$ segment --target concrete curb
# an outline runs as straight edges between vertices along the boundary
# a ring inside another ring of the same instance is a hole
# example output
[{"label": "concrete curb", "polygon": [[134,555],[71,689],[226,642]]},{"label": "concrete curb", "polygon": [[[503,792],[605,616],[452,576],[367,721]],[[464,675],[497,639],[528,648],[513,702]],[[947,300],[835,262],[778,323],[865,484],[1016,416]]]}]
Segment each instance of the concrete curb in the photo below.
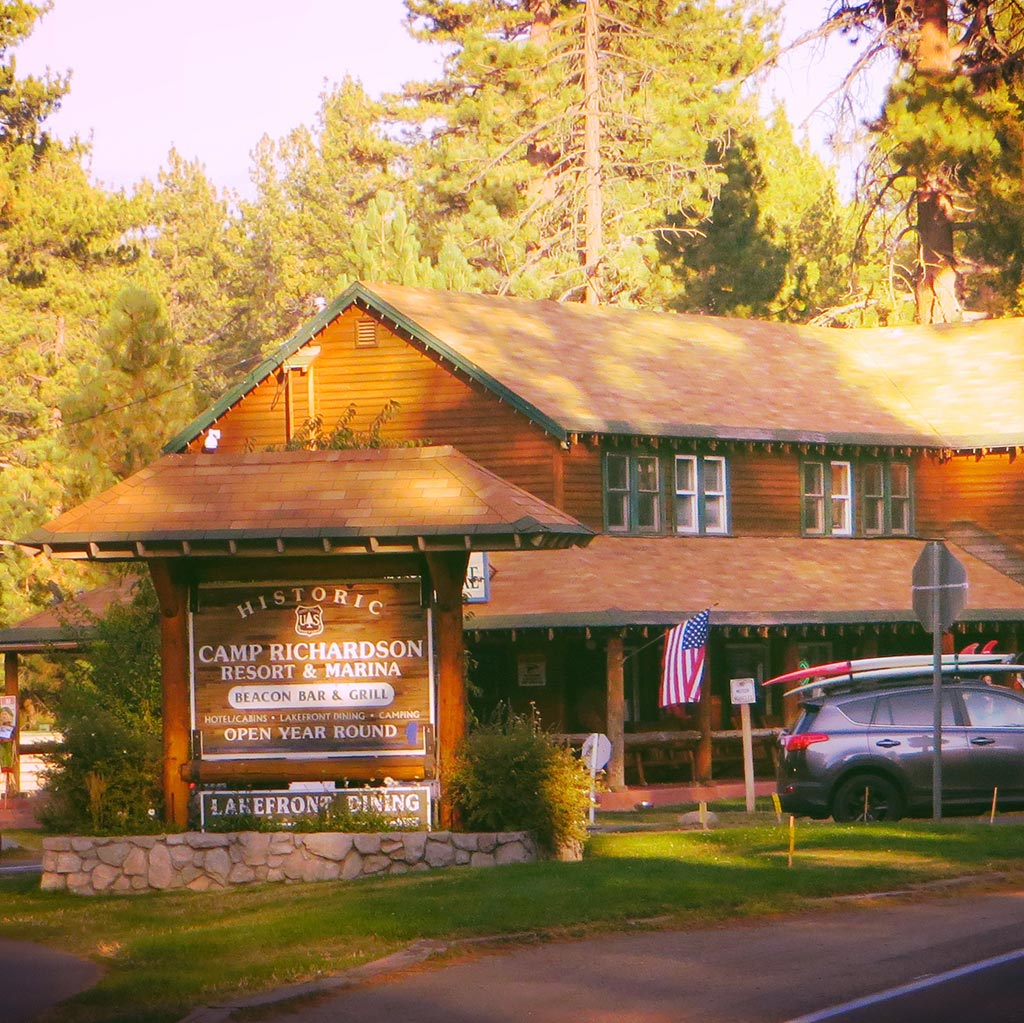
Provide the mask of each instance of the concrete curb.
[{"label": "concrete curb", "polygon": [[230,1018],[234,1012],[246,1008],[255,1008],[285,1002],[296,998],[328,992],[352,986],[383,975],[409,968],[447,950],[452,944],[424,938],[413,943],[405,949],[383,958],[354,968],[343,973],[279,988],[253,996],[197,1008],[179,1023],[222,1023]]}]

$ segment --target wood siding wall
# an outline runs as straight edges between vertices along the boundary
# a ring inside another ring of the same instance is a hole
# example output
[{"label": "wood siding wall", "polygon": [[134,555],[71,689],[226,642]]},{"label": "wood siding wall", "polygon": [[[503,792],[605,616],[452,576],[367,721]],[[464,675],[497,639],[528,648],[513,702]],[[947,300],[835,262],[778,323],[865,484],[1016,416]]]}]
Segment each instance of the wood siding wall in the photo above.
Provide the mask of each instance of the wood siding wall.
[{"label": "wood siding wall", "polygon": [[1011,461],[1008,455],[991,454],[978,459],[974,457],[956,457],[945,463],[933,458],[922,460],[916,469],[917,531],[921,536],[944,536],[952,523],[971,522],[986,530],[997,533],[1010,543],[1024,548],[1024,458]]},{"label": "wood siding wall", "polygon": [[[284,446],[290,431],[296,432],[311,412],[322,417],[325,430],[331,430],[352,403],[357,408],[353,426],[364,431],[390,399],[400,403],[398,415],[384,427],[383,435],[397,440],[415,440],[454,446],[483,466],[552,504],[556,498],[556,464],[561,453],[556,440],[483,388],[456,374],[450,365],[445,365],[353,306],[309,343],[322,349],[307,373],[312,374],[315,409],[309,410],[307,374],[299,370],[283,371],[267,379],[222,417],[217,426],[222,430],[221,449],[231,451]],[[191,447],[198,450],[202,443],[201,437]],[[293,377],[290,388],[284,378]]]},{"label": "wood siding wall", "polygon": [[[716,454],[724,454],[728,462],[729,484],[730,533],[741,535],[800,535],[800,488],[799,457],[793,453],[771,452],[743,448],[730,451],[721,448]],[[563,469],[565,501],[564,510],[592,528],[603,529],[603,453],[600,447],[585,441],[576,445],[564,456]],[[673,473],[673,451],[663,446],[659,453],[662,460],[663,499],[662,518],[668,532],[672,531],[674,482]],[[623,447],[611,450],[629,452],[634,449]]]}]

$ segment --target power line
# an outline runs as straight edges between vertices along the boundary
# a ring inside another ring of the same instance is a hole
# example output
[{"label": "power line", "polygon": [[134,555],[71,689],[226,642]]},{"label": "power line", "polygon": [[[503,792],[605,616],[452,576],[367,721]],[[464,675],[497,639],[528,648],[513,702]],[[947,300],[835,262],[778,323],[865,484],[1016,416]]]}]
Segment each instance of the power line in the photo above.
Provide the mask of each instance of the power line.
[{"label": "power line", "polygon": [[[192,384],[190,379],[166,389],[148,394],[116,406],[106,408],[74,420],[59,423],[48,428],[43,428],[33,431],[31,436],[10,438],[0,441],[0,449],[22,443],[29,443],[44,437],[53,435],[63,430],[71,429],[88,422],[157,400]],[[226,368],[225,373],[231,373],[242,368],[251,363],[263,360],[261,356],[251,356]]]}]

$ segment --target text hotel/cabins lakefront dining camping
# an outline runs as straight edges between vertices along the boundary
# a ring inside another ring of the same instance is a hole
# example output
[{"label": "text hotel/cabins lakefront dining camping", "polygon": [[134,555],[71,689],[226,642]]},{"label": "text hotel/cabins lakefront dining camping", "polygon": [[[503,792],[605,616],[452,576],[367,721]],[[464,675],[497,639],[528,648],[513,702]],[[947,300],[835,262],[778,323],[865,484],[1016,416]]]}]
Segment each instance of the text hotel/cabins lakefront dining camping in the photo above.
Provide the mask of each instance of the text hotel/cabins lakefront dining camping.
[{"label": "text hotel/cabins lakefront dining camping", "polygon": [[193,726],[200,740],[204,759],[288,757],[311,758],[375,755],[424,756],[427,726],[433,724],[432,657],[428,611],[423,606],[419,578],[363,582],[263,584],[200,584],[192,617],[191,645]]}]

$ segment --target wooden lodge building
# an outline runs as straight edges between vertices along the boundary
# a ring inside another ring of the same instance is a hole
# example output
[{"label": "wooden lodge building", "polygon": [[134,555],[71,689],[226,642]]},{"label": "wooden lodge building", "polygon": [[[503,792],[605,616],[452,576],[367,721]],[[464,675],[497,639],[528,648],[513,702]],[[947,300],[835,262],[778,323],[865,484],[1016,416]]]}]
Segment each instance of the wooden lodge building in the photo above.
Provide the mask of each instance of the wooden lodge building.
[{"label": "wooden lodge building", "polygon": [[[806,662],[931,650],[911,606],[911,571],[927,538],[943,538],[968,571],[968,606],[947,644],[998,640],[1000,650],[1017,650],[1024,618],[1024,388],[1024,321],[985,321],[952,326],[843,330],[355,284],[169,443],[157,463],[21,541],[55,556],[148,561],[165,603],[165,654],[177,659],[188,640],[180,604],[195,600],[195,580],[229,580],[288,560],[294,578],[321,578],[332,557],[391,559],[390,573],[427,558],[438,578],[459,574],[471,553],[487,552],[475,569],[481,598],[462,606],[472,702],[480,714],[504,700],[522,711],[535,704],[546,727],[569,734],[605,731],[613,738],[612,784],[671,778],[679,757],[658,757],[658,749],[683,749],[687,769],[709,778],[713,736],[731,740],[730,678],[767,678]],[[687,715],[659,711],[657,697],[664,629],[708,606],[712,612],[703,702]],[[364,429],[388,403],[397,403],[382,436],[425,446],[349,452],[285,450],[313,421],[327,433],[355,406],[354,425]],[[765,728],[782,724],[786,710],[779,695],[759,687],[755,721]],[[168,754],[172,774],[198,758],[180,744]],[[212,761],[191,776],[202,780],[230,774],[231,766]],[[460,734],[441,711],[439,742]],[[458,644],[447,651],[447,673],[458,674]],[[696,747],[671,742],[674,734],[703,737]],[[179,700],[179,728],[195,728]]]}]

